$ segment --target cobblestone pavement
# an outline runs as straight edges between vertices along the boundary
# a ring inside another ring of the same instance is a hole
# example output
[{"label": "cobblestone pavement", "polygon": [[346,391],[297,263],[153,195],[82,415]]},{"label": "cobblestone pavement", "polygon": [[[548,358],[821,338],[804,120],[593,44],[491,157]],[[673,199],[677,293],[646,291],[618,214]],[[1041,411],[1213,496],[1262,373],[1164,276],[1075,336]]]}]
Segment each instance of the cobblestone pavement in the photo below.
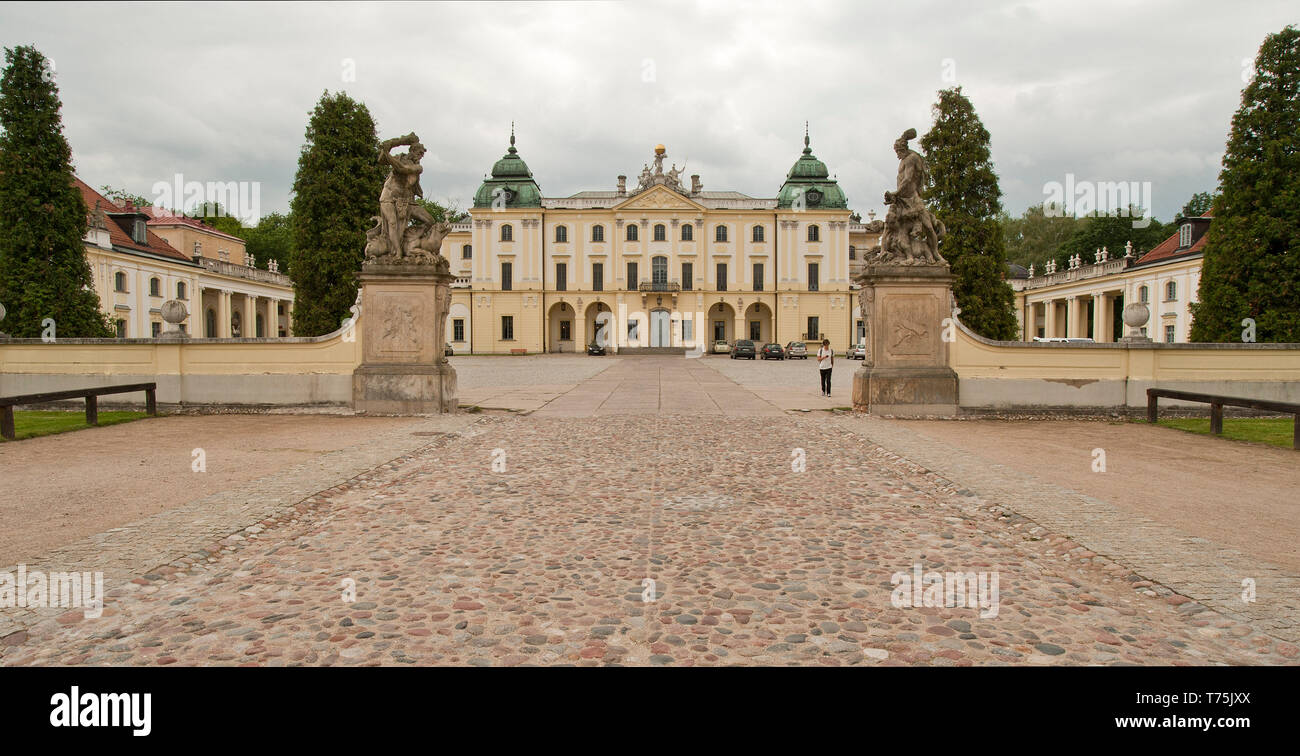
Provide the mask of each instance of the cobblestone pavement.
[{"label": "cobblestone pavement", "polygon": [[[584,417],[488,416],[390,460],[293,505],[266,508],[252,526],[113,589],[102,617],[88,620],[77,610],[46,618],[0,641],[0,663],[121,665],[632,664],[990,665],[995,664],[1295,664],[1297,647],[1265,632],[1258,622],[1231,617],[1150,581],[1062,535],[868,441],[886,433],[823,415],[675,416],[648,412]],[[997,615],[972,607],[895,607],[891,576],[921,570],[997,573]],[[343,598],[355,584],[355,603]]]},{"label": "cobblestone pavement", "polygon": [[454,356],[448,359],[457,372],[460,406],[477,406],[484,409],[535,410],[620,362],[616,356],[590,357],[584,354],[572,355],[549,354],[544,355],[494,356]]},{"label": "cobblestone pavement", "polygon": [[835,407],[849,408],[852,404],[852,383],[854,372],[864,363],[837,355],[834,360],[831,398],[823,398],[820,392],[820,378],[815,355],[806,360],[730,360],[725,357],[711,356],[703,358],[709,366],[738,383],[761,398],[785,410],[817,410]]}]

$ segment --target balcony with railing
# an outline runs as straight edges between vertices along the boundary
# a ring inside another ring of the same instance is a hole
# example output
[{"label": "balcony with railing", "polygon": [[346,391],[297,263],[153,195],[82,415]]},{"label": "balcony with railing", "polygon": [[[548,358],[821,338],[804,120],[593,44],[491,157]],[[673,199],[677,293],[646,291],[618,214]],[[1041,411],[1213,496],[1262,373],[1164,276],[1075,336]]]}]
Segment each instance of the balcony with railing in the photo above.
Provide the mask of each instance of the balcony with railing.
[{"label": "balcony with railing", "polygon": [[639,291],[644,292],[681,292],[681,283],[675,279],[658,281],[650,280],[642,280],[639,286]]},{"label": "balcony with railing", "polygon": [[193,261],[214,274],[245,279],[251,281],[285,287],[293,286],[288,275],[217,259],[198,256],[194,256]]}]

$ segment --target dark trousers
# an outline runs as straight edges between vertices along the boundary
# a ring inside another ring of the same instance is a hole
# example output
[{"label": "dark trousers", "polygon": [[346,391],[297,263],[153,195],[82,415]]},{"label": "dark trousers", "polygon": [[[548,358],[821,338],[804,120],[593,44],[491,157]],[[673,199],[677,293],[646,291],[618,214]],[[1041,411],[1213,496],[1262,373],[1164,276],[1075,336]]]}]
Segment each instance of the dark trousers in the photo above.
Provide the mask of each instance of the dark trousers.
[{"label": "dark trousers", "polygon": [[832,369],[820,369],[822,392],[829,394],[831,391],[831,383]]}]

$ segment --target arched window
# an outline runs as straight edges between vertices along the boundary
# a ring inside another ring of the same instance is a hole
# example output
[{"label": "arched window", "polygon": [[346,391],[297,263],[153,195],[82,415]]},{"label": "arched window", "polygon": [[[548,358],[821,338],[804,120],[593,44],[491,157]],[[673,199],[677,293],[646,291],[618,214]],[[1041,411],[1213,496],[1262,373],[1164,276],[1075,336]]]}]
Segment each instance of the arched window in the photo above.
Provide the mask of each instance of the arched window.
[{"label": "arched window", "polygon": [[626,239],[628,241],[638,241],[638,227],[634,224],[630,224],[627,226]]},{"label": "arched window", "polygon": [[715,242],[728,242],[728,237],[727,226],[723,225],[717,225],[715,228]]},{"label": "arched window", "polygon": [[605,240],[604,225],[595,225],[592,229],[592,233],[591,242],[604,242]]},{"label": "arched window", "polygon": [[156,277],[151,277],[150,282],[150,296],[157,297],[162,296],[161,285],[160,279]]},{"label": "arched window", "polygon": [[693,227],[690,223],[682,225],[681,240],[684,241],[693,241]]},{"label": "arched window", "polygon": [[567,226],[560,225],[555,227],[555,243],[567,243]]},{"label": "arched window", "polygon": [[206,312],[205,321],[205,336],[209,338],[217,338],[217,318],[215,309],[209,307]]},{"label": "arched window", "polygon": [[500,241],[505,242],[509,242],[513,241],[513,229],[510,224],[506,224],[501,227]]},{"label": "arched window", "polygon": [[462,246],[462,259],[472,259],[472,245],[467,244]]},{"label": "arched window", "polygon": [[182,281],[177,283],[176,288],[176,299],[183,300],[187,299],[187,288],[186,283]]},{"label": "arched window", "polygon": [[653,237],[654,241],[666,241],[666,227],[662,224],[655,224],[653,231]]},{"label": "arched window", "polygon": [[818,225],[812,224],[814,225],[809,225],[807,239],[810,242],[820,242],[820,231]]},{"label": "arched window", "polygon": [[122,292],[126,292],[126,273],[119,271],[114,273],[114,285],[115,291]]},{"label": "arched window", "polygon": [[1166,301],[1173,301],[1177,299],[1177,285],[1175,281],[1169,281],[1166,285]]},{"label": "arched window", "polygon": [[1146,304],[1149,300],[1149,291],[1148,287],[1144,285],[1139,288],[1139,301]]},{"label": "arched window", "polygon": [[754,225],[752,232],[752,242],[757,243],[761,243],[765,241],[765,236],[764,227],[761,225]]}]

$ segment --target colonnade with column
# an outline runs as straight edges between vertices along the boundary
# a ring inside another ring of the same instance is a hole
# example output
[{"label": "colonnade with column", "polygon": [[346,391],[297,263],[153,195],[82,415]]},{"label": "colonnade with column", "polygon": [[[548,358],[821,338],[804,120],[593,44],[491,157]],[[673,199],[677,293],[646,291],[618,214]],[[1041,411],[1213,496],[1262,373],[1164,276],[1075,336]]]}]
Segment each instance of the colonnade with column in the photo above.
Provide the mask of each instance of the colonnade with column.
[{"label": "colonnade with column", "polygon": [[1031,340],[1037,336],[1040,320],[1042,324],[1044,338],[1091,338],[1096,342],[1104,343],[1114,341],[1112,325],[1114,321],[1116,307],[1123,294],[1122,290],[1092,292],[1027,302],[1024,320],[1025,327],[1024,340]]},{"label": "colonnade with column", "polygon": [[[258,315],[262,317],[262,338],[277,338],[282,324],[287,336],[292,335],[291,299],[240,292],[218,287],[203,287],[200,299],[200,311],[191,314],[191,322],[196,324],[191,330],[191,335],[198,337],[229,338],[252,338],[259,337],[257,330]],[[208,313],[210,309],[215,310],[215,333],[209,333],[209,322]],[[285,305],[285,312],[282,323],[278,308]],[[236,328],[236,314],[238,314],[238,327]]]}]

